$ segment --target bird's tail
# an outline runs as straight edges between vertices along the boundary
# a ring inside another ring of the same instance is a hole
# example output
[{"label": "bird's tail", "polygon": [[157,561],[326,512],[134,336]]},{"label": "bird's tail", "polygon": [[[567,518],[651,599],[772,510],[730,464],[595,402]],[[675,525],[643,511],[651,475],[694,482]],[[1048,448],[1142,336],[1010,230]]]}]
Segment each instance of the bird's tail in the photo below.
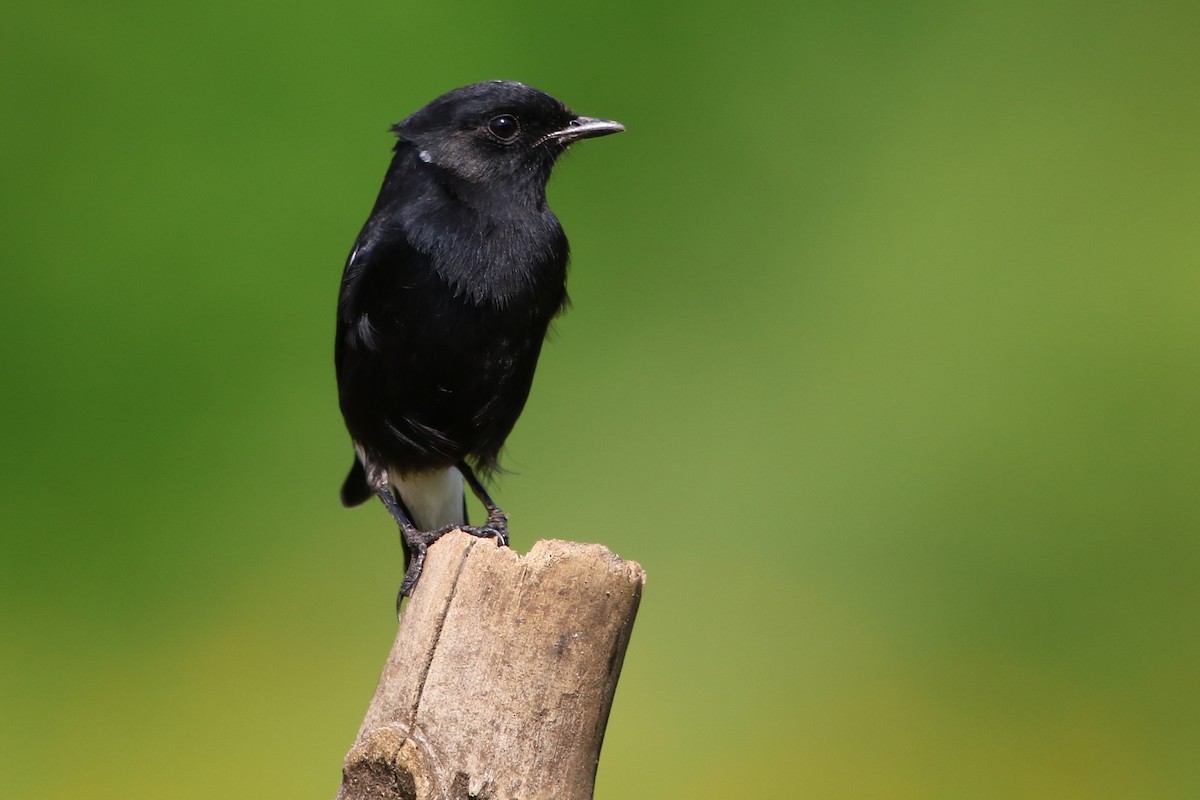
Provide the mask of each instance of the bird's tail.
[{"label": "bird's tail", "polygon": [[356,457],[348,474],[341,488],[340,495],[341,501],[345,507],[353,507],[366,502],[371,497],[372,493],[367,480],[365,469],[361,461]]}]

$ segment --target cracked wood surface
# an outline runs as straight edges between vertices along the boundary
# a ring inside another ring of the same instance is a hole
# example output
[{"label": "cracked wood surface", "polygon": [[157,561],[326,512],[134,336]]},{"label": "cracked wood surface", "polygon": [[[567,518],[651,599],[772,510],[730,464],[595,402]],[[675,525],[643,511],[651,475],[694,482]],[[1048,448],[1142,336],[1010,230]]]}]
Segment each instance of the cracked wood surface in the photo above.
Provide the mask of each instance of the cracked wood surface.
[{"label": "cracked wood surface", "polygon": [[420,583],[403,613],[395,642],[355,743],[345,760],[338,800],[380,799],[431,800],[468,798],[581,800],[591,797],[601,742],[645,579],[638,564],[620,559],[602,546],[551,540],[538,542],[525,558],[492,542],[454,532],[431,548]]}]

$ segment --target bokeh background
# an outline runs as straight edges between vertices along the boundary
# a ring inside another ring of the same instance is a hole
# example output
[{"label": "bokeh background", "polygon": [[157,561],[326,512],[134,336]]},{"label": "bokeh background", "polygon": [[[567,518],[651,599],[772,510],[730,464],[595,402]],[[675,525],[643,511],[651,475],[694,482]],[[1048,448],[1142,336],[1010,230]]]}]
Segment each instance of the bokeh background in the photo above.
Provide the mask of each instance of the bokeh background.
[{"label": "bokeh background", "polygon": [[649,582],[609,726],[598,782],[598,798],[1192,798],[1200,796],[1200,68],[1200,7],[1193,3],[751,3],[737,4],[408,2],[164,4],[18,0],[6,6],[2,43],[0,471],[0,779],[9,798],[330,797],[393,637],[401,548],[382,508],[341,509],[336,492],[352,455],[336,406],[331,358],[334,303],[342,264],[389,162],[389,124],[451,87],[496,76],[520,79],[560,96],[582,113],[620,118],[628,134],[578,146],[559,168],[550,194],[573,242],[572,311],[559,322],[497,488],[520,551],[549,536],[602,542],[648,569]]}]

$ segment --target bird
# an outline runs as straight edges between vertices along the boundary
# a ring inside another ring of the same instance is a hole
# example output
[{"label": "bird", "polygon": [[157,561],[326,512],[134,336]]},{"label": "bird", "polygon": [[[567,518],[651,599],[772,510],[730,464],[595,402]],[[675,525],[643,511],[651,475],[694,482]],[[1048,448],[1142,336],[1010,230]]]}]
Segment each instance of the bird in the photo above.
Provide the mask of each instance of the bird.
[{"label": "bird", "polygon": [[[429,547],[453,528],[508,545],[508,519],[483,486],[499,469],[500,452],[528,399],[539,355],[551,322],[568,305],[566,282],[569,246],[561,224],[547,204],[546,187],[556,161],[575,142],[625,131],[617,121],[579,115],[549,94],[517,81],[499,80],[471,84],[443,94],[390,128],[397,138],[378,197],[346,260],[339,289],[334,357],[339,405],[354,451],[354,460],[341,489],[341,503],[350,508],[378,496],[398,526],[406,563],[396,611],[418,583]],[[488,513],[484,525],[468,526],[465,487],[469,487]]]}]

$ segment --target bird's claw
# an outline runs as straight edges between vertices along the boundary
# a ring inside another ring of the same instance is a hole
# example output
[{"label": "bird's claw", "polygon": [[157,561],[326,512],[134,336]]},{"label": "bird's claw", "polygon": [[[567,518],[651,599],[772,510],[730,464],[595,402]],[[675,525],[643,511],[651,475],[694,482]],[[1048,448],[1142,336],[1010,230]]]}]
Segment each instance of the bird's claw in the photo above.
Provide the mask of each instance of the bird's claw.
[{"label": "bird's claw", "polygon": [[476,528],[473,532],[469,531],[474,535],[482,537],[494,538],[499,546],[507,547],[509,543],[507,524],[507,516],[498,510],[490,515],[485,524]]},{"label": "bird's claw", "polygon": [[399,615],[401,603],[405,597],[410,595],[420,577],[427,552],[427,546],[422,543],[410,544],[410,559],[397,598],[396,605],[397,615]]},{"label": "bird's claw", "polygon": [[429,547],[452,531],[461,531],[471,536],[494,539],[498,546],[508,547],[509,542],[506,514],[498,511],[489,515],[486,523],[479,526],[457,525],[449,525],[434,531],[405,530],[402,536],[411,556],[397,599],[397,611],[404,597],[410,596],[420,577]]}]

